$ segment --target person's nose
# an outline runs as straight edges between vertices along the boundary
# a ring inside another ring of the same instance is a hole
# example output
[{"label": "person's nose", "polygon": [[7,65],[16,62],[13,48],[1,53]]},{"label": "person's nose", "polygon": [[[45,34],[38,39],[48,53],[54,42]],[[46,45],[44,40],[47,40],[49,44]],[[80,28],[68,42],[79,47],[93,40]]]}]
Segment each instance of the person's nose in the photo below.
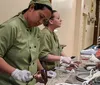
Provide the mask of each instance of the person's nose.
[{"label": "person's nose", "polygon": [[60,21],[61,22],[62,22],[61,18]]}]

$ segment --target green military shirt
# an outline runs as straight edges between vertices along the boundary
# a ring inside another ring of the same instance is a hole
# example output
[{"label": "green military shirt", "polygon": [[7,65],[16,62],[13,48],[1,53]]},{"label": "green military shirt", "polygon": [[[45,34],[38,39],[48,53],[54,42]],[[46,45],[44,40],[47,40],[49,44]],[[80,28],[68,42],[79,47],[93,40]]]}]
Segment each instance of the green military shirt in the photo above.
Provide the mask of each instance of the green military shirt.
[{"label": "green military shirt", "polygon": [[[41,61],[42,61],[46,58],[48,54],[56,55],[60,56],[61,54],[62,48],[60,44],[59,45],[59,41],[57,35],[53,32],[51,32],[48,28],[44,28],[41,32],[42,34],[40,40],[41,43],[40,48],[40,55],[39,56]],[[46,61],[42,62],[42,63],[45,69],[49,70],[55,67],[55,62],[49,62]]]},{"label": "green military shirt", "polygon": [[[19,15],[11,19],[0,25],[0,56],[3,57],[3,58],[6,62],[12,66],[21,70],[25,69],[29,71],[33,74],[36,73],[37,69],[37,65],[36,61],[38,57],[39,51],[39,35],[40,31],[39,28],[35,27],[33,28],[29,28],[28,25],[27,21],[25,19],[22,14]],[[34,85],[36,81],[35,80],[34,78],[31,82],[25,83],[15,80],[9,75],[4,73],[0,73],[0,85]]]}]

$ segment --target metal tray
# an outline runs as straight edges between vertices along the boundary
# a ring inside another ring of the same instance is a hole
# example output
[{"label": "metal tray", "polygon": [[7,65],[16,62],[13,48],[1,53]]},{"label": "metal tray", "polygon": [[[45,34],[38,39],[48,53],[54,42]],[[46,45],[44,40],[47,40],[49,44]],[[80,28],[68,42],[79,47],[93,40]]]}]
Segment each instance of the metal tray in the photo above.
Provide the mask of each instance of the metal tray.
[{"label": "metal tray", "polygon": [[82,82],[87,80],[86,79],[84,79],[90,75],[90,72],[79,72],[78,74],[77,72],[76,79],[80,81]]},{"label": "metal tray", "polygon": [[89,71],[92,69],[96,69],[96,65],[86,65],[84,68]]}]

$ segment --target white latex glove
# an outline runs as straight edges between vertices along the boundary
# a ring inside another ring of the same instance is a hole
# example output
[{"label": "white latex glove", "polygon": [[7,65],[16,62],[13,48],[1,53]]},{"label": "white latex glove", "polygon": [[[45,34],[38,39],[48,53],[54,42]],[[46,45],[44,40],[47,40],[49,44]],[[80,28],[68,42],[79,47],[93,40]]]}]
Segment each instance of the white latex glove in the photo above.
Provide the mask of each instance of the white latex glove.
[{"label": "white latex glove", "polygon": [[89,85],[89,81],[85,81],[81,84],[84,85]]},{"label": "white latex glove", "polygon": [[95,63],[100,62],[100,60],[97,58],[96,57],[93,53],[92,55],[91,55],[89,60],[95,62]]},{"label": "white latex glove", "polygon": [[47,72],[47,76],[52,77],[50,78],[55,78],[57,74],[55,74],[57,73],[51,70],[50,70],[48,71]]},{"label": "white latex glove", "polygon": [[65,63],[69,64],[73,63],[71,57],[67,57],[61,56],[60,59],[60,65],[61,63]]},{"label": "white latex glove", "polygon": [[22,70],[16,69],[16,70],[12,72],[11,76],[15,79],[23,82],[27,82],[31,80],[33,77],[31,73],[32,72],[30,72],[26,70]]}]

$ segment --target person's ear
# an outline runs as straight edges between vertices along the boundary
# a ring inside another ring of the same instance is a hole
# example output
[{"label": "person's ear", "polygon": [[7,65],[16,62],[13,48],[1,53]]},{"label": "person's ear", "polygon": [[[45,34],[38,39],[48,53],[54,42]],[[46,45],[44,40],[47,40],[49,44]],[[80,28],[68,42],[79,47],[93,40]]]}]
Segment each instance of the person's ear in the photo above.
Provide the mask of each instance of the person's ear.
[{"label": "person's ear", "polygon": [[53,20],[49,20],[49,23],[52,24],[53,24]]},{"label": "person's ear", "polygon": [[29,9],[29,11],[35,10],[34,9],[34,5],[31,5]]}]

